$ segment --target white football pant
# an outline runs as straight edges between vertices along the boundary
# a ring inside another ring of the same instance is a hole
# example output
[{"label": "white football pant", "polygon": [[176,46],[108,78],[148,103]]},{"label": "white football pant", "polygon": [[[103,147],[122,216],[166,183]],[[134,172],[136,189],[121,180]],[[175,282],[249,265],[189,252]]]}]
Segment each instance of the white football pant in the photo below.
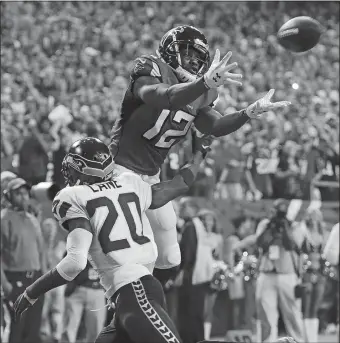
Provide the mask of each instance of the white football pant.
[{"label": "white football pant", "polygon": [[[155,240],[158,250],[158,256],[155,267],[161,269],[168,269],[179,265],[181,261],[181,256],[180,249],[177,238],[177,231],[176,229],[177,219],[172,202],[170,202],[160,208],[146,211],[146,214],[153,230]],[[152,185],[160,182],[159,173],[153,176],[143,175],[139,174],[144,181]],[[115,176],[127,171],[134,172],[120,165],[116,164],[115,167]]]}]

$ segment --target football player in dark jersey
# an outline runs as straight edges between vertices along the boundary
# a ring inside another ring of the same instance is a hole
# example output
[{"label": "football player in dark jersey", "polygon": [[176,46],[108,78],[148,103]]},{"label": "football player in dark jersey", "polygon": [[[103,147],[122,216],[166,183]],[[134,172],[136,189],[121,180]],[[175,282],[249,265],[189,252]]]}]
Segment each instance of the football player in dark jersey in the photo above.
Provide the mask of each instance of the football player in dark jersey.
[{"label": "football player in dark jersey", "polygon": [[[152,184],[159,182],[159,174],[160,168],[171,147],[185,137],[192,125],[205,134],[211,134],[218,137],[232,133],[252,118],[257,118],[263,113],[267,111],[288,106],[290,102],[284,101],[273,103],[269,102],[275,90],[270,90],[264,97],[242,110],[228,115],[222,115],[211,106],[218,96],[217,88],[224,85],[232,84],[241,85],[242,74],[233,74],[231,70],[237,66],[236,62],[228,64],[232,53],[228,52],[220,61],[220,53],[218,48],[211,64],[207,39],[201,31],[191,26],[178,26],[165,34],[161,41],[156,55],[143,56],[135,60],[129,84],[122,105],[120,118],[114,126],[112,134],[110,148],[117,166],[117,171],[122,172],[127,169],[143,176],[144,180]],[[163,207],[156,210],[150,210],[147,214],[154,232],[159,252],[156,268],[167,269],[180,264],[180,250],[177,242],[176,217],[172,204],[168,203]]]}]

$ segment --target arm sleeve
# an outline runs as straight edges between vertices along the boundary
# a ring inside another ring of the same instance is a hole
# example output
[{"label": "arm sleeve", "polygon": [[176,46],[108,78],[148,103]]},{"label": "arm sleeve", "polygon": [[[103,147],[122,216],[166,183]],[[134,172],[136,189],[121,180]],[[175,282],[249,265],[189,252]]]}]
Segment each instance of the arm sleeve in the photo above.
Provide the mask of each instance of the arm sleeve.
[{"label": "arm sleeve", "polygon": [[88,231],[81,228],[77,228],[68,234],[66,246],[67,255],[60,262],[56,267],[58,272],[65,280],[70,281],[74,279],[82,270],[84,270],[87,264],[87,259],[88,253],[92,240],[92,233],[88,232]]},{"label": "arm sleeve", "polygon": [[143,57],[136,60],[131,75],[131,80],[130,89],[134,96],[140,99],[145,103],[152,107],[161,109],[178,110],[191,103],[197,99],[208,90],[202,78],[197,79],[191,82],[181,83],[170,85],[162,81],[161,70],[155,61],[148,57]]},{"label": "arm sleeve", "polygon": [[205,134],[211,134],[217,137],[225,136],[237,130],[250,120],[250,119],[245,112],[245,110],[238,111],[230,114],[223,115],[211,107],[209,106],[204,108],[203,108],[198,111],[199,116],[195,120],[195,124],[200,131]]}]

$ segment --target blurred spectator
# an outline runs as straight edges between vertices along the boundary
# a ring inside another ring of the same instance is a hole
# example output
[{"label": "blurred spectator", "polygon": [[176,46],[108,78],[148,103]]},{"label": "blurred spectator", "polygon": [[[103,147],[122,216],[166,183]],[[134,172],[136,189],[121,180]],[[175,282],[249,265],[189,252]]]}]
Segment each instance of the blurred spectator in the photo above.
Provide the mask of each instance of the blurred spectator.
[{"label": "blurred spectator", "polygon": [[278,339],[278,329],[279,307],[282,314],[287,332],[298,342],[304,342],[303,331],[303,323],[299,303],[297,298],[298,294],[295,293],[296,287],[299,283],[299,257],[296,252],[296,247],[300,247],[304,236],[293,228],[287,217],[287,206],[281,198],[275,201],[271,218],[263,219],[258,225],[256,233],[257,239],[257,244],[262,251],[262,255],[260,258],[259,273],[256,286],[256,298],[258,310],[258,315],[262,325],[262,342],[272,342]]},{"label": "blurred spectator", "polygon": [[243,189],[241,185],[244,167],[245,165],[245,158],[242,152],[241,148],[243,143],[241,135],[237,132],[232,139],[225,139],[224,141],[223,148],[225,149],[224,156],[225,161],[226,159],[226,164],[221,173],[220,179],[217,184],[217,190],[222,194],[221,198],[227,198],[237,200],[243,199]]},{"label": "blurred spectator", "polygon": [[19,175],[29,182],[32,185],[42,182],[46,181],[48,158],[49,144],[44,136],[44,132],[46,135],[50,127],[45,126],[46,120],[41,121],[41,130],[37,129],[37,124],[35,119],[29,119],[27,123],[29,130],[26,131],[26,135],[23,140],[21,147],[19,151]]},{"label": "blurred spectator", "polygon": [[8,183],[13,179],[17,178],[17,175],[9,171],[4,171],[2,172],[1,173],[1,210],[4,208],[8,207],[10,204],[5,195],[4,196],[4,192],[7,188]]},{"label": "blurred spectator", "polygon": [[[325,246],[323,252],[323,256],[335,267],[335,277],[328,282],[326,286],[324,302],[322,305],[322,310],[320,314],[320,327],[328,333],[332,333],[337,332],[339,336],[339,222],[335,225],[334,225],[329,235]],[[330,313],[332,312],[335,313],[336,318],[334,316],[332,321]],[[333,326],[335,330],[330,328]],[[333,299],[335,294],[335,300]],[[329,325],[326,327],[327,323]],[[335,311],[331,310],[335,309]]]},{"label": "blurred spectator", "polygon": [[255,254],[255,247],[251,245],[255,244],[255,238],[253,238],[255,231],[255,223],[254,219],[246,215],[241,215],[234,219],[233,223],[236,231],[226,238],[226,261],[230,268],[231,276],[228,285],[228,295],[231,301],[231,318],[230,329],[233,330],[245,329],[252,330],[252,320],[255,314],[255,283],[253,277],[245,282],[245,276],[243,270],[239,271],[237,270],[238,266],[242,259],[244,251],[249,255]]},{"label": "blurred spectator", "polygon": [[[29,188],[26,182],[20,178],[16,178],[9,182],[6,189],[6,196],[11,206],[3,210],[1,214],[1,280],[5,295],[9,302],[13,303],[16,299],[26,288],[46,271],[46,266],[45,249],[42,237],[40,225],[36,218],[27,212],[29,201]],[[9,341],[10,343],[23,342],[38,342],[43,305],[43,298],[38,300],[34,307],[29,308],[22,316],[21,320],[15,322],[12,315]]]},{"label": "blurred spectator", "polygon": [[273,194],[272,175],[276,173],[278,161],[276,154],[275,145],[274,147],[270,147],[269,143],[265,140],[264,133],[260,132],[255,135],[254,145],[251,152],[247,155],[247,168],[245,172],[248,187],[251,197],[247,196],[249,200],[258,200],[262,198],[271,198]]},{"label": "blurred spectator", "polygon": [[181,202],[180,217],[185,220],[185,224],[180,244],[182,257],[181,266],[181,274],[183,275],[182,284],[179,289],[178,308],[178,327],[180,335],[184,343],[193,343],[204,339],[204,309],[205,297],[209,289],[209,284],[213,275],[213,263],[212,250],[205,242],[206,231],[202,222],[197,216],[197,205],[190,199],[185,199]]},{"label": "blurred spectator", "polygon": [[[206,233],[205,239],[210,241],[209,243],[212,255],[215,261],[222,261],[223,257],[223,238],[219,231],[216,215],[213,211],[203,209],[198,212],[197,216],[202,222],[204,226]],[[205,297],[204,312],[204,339],[208,340],[210,339],[213,317],[213,310],[217,296],[217,292],[212,289],[208,289],[207,293]]]},{"label": "blurred spectator", "polygon": [[303,290],[302,301],[302,310],[306,335],[305,340],[308,342],[313,343],[318,341],[318,334],[319,326],[318,311],[323,298],[326,281],[326,279],[323,274],[324,268],[324,262],[321,257],[322,251],[325,243],[324,226],[320,210],[316,209],[308,209],[304,219],[299,229],[304,231],[306,235],[301,247],[301,252],[305,254],[305,265],[303,277],[303,282],[305,286]]},{"label": "blurred spectator", "polygon": [[296,143],[292,141],[288,141],[284,143],[284,144],[278,155],[279,160],[275,176],[274,183],[274,197],[279,198],[294,199],[302,197],[302,193],[300,187],[299,177],[300,173],[299,162],[297,152],[298,147]]},{"label": "blurred spectator", "polygon": [[98,275],[88,261],[86,268],[72,281],[67,284],[65,291],[65,308],[63,332],[61,342],[67,342],[71,343],[76,341],[78,330],[83,316],[84,319],[84,325],[81,334],[85,342],[94,342],[97,337],[104,326],[106,316],[105,299],[104,292],[100,284]]},{"label": "blurred spectator", "polygon": [[[64,287],[62,286],[50,291],[45,295],[42,318],[42,322],[40,332],[43,342],[47,342],[52,340],[53,343],[57,343],[60,342],[63,328],[64,302]],[[65,242],[56,239],[58,225],[54,218],[47,218],[42,223],[42,234],[46,248],[47,262],[47,268],[50,269],[54,268],[62,258],[66,248]]]}]

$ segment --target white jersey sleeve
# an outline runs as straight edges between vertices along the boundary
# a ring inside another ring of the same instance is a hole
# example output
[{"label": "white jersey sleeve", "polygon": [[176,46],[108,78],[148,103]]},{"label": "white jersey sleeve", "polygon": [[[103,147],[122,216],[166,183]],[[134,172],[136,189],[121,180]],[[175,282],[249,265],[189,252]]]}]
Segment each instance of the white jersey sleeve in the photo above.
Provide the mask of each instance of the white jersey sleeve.
[{"label": "white jersey sleeve", "polygon": [[55,217],[63,228],[68,231],[67,225],[67,221],[71,219],[82,218],[89,219],[87,212],[83,204],[79,200],[74,188],[72,187],[66,187],[59,192],[56,196],[53,201],[52,207],[52,211]]},{"label": "white jersey sleeve", "polygon": [[151,185],[146,182],[138,175],[134,173],[130,172],[124,172],[116,179],[119,179],[121,183],[125,184],[129,184],[132,187],[139,198],[141,207],[141,211],[144,212],[150,207],[152,200],[152,194]]}]

